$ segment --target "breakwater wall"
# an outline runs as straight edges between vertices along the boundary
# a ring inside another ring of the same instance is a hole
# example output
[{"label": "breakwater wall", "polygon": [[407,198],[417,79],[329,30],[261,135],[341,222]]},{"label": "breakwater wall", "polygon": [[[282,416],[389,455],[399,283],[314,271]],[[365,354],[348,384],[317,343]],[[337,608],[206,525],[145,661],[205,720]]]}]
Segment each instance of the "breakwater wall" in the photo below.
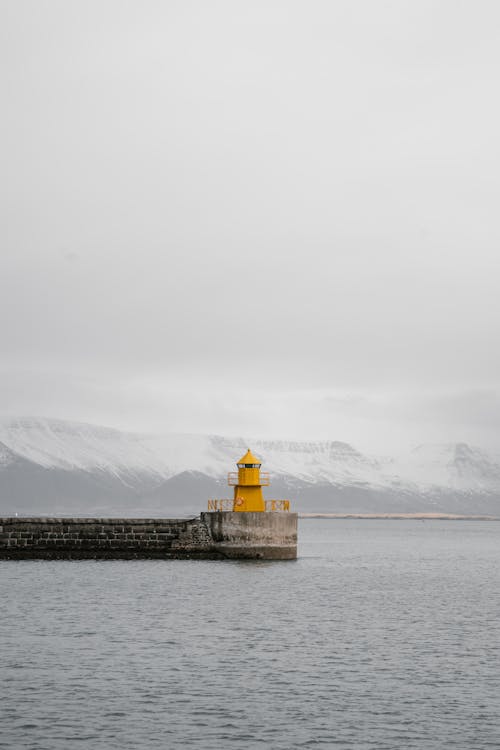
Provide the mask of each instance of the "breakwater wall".
[{"label": "breakwater wall", "polygon": [[0,559],[132,559],[136,558],[177,559],[187,558],[210,559],[295,559],[297,554],[297,513],[250,513],[214,512],[201,514],[199,518],[188,519],[86,518],[0,518]]}]

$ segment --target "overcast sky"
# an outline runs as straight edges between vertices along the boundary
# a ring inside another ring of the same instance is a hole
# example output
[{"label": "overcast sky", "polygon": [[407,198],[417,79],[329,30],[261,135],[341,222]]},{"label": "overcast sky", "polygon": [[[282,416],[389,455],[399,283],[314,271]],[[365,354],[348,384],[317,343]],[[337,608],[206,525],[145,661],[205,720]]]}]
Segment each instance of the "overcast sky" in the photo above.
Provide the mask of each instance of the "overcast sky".
[{"label": "overcast sky", "polygon": [[382,451],[421,441],[464,440],[500,451],[500,102],[500,4],[495,0],[134,0],[2,0],[1,5],[1,117],[0,412],[6,415],[44,415],[143,430],[204,432],[265,437],[346,439],[361,448]]}]

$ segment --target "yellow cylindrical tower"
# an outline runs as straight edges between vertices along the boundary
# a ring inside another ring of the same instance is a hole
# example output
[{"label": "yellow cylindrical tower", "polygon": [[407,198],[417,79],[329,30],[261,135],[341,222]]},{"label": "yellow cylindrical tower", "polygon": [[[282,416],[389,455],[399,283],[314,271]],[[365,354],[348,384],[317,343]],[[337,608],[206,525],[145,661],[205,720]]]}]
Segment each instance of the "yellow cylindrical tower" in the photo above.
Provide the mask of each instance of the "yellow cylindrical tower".
[{"label": "yellow cylindrical tower", "polygon": [[261,486],[269,485],[269,479],[268,474],[261,476],[260,472],[261,462],[248,449],[245,455],[237,462],[238,472],[230,473],[228,480],[229,485],[234,486],[234,493],[233,510],[241,512],[264,512],[266,508]]}]

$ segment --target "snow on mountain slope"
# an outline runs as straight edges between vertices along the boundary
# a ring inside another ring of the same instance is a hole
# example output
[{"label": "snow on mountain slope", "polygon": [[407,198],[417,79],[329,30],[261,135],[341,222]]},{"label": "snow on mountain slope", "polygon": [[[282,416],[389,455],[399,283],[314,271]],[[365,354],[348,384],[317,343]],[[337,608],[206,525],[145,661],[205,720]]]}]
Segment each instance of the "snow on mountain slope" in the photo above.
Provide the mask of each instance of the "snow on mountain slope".
[{"label": "snow on mountain slope", "polygon": [[44,468],[107,473],[127,483],[131,475],[153,477],[156,484],[185,472],[196,472],[218,480],[236,468],[235,461],[250,447],[263,460],[263,469],[271,473],[271,478],[283,478],[305,484],[361,487],[398,491],[405,488],[426,493],[437,487],[460,491],[500,492],[500,460],[462,443],[420,446],[402,460],[374,458],[364,455],[348,444],[334,441],[310,442],[261,440],[214,436],[174,434],[148,435],[124,432],[94,425],[39,418],[0,419],[0,470],[14,460],[16,455]]},{"label": "snow on mountain slope", "polygon": [[[159,435],[142,435],[84,423],[77,423],[60,420],[38,418],[0,419],[0,444],[4,443],[5,449],[45,468],[91,471],[97,469],[118,476],[133,472],[155,474],[164,479],[185,471],[194,470],[213,476],[220,476],[233,466],[235,458],[233,454],[228,462],[229,446],[222,452],[218,443],[208,436],[175,434]],[[244,443],[236,441],[236,449],[242,451]],[[0,462],[3,454],[0,447]]]},{"label": "snow on mountain slope", "polygon": [[235,462],[246,450],[249,443],[262,458],[265,469],[275,474],[295,477],[307,482],[377,481],[378,463],[367,458],[345,443],[333,442],[309,443],[250,440],[212,436],[175,434],[163,435],[140,435],[86,424],[47,419],[24,418],[0,421],[0,441],[17,454],[45,468],[59,468],[69,470],[104,470],[117,476],[130,471],[155,473],[165,479],[185,471],[196,471],[212,477],[222,477],[235,468]]},{"label": "snow on mountain slope", "polygon": [[79,469],[83,470],[100,469],[118,475],[127,469],[140,470],[163,474],[169,471],[163,456],[155,453],[152,447],[143,445],[140,436],[133,434],[87,424],[66,422],[61,420],[25,418],[14,420],[1,420],[0,425],[0,440],[13,452],[44,468]]},{"label": "snow on mountain slope", "polygon": [[459,491],[469,491],[488,492],[500,490],[500,460],[492,457],[478,448],[469,446],[463,443],[451,443],[447,444],[426,444],[418,446],[405,460],[399,460],[395,465],[396,473],[407,481],[413,482],[422,488],[427,490],[433,487],[442,487]]},{"label": "snow on mountain slope", "polygon": [[348,483],[364,483],[377,484],[385,483],[385,479],[381,476],[379,463],[374,459],[368,458],[346,443],[338,442],[313,442],[309,443],[277,441],[253,441],[253,445],[256,451],[265,457],[266,467],[271,471],[284,476],[292,476],[306,482],[343,484]]},{"label": "snow on mountain slope", "polygon": [[0,469],[5,467],[11,464],[15,459],[15,454],[8,448],[4,444],[0,443]]}]

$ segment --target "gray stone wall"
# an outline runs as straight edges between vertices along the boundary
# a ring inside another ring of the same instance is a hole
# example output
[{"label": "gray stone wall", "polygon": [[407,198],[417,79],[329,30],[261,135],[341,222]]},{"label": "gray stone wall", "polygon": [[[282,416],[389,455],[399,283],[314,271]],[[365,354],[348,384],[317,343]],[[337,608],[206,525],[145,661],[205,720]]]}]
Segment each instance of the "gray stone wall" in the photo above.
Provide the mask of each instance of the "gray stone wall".
[{"label": "gray stone wall", "polygon": [[294,559],[297,553],[297,513],[249,513],[215,512],[201,514],[201,518],[185,519],[136,519],[58,518],[0,518],[0,559],[126,559],[133,558]]},{"label": "gray stone wall", "polygon": [[124,519],[60,518],[0,518],[0,558],[7,559],[37,558],[58,559],[99,558],[138,558],[213,557],[215,551],[206,525],[197,519]]}]

